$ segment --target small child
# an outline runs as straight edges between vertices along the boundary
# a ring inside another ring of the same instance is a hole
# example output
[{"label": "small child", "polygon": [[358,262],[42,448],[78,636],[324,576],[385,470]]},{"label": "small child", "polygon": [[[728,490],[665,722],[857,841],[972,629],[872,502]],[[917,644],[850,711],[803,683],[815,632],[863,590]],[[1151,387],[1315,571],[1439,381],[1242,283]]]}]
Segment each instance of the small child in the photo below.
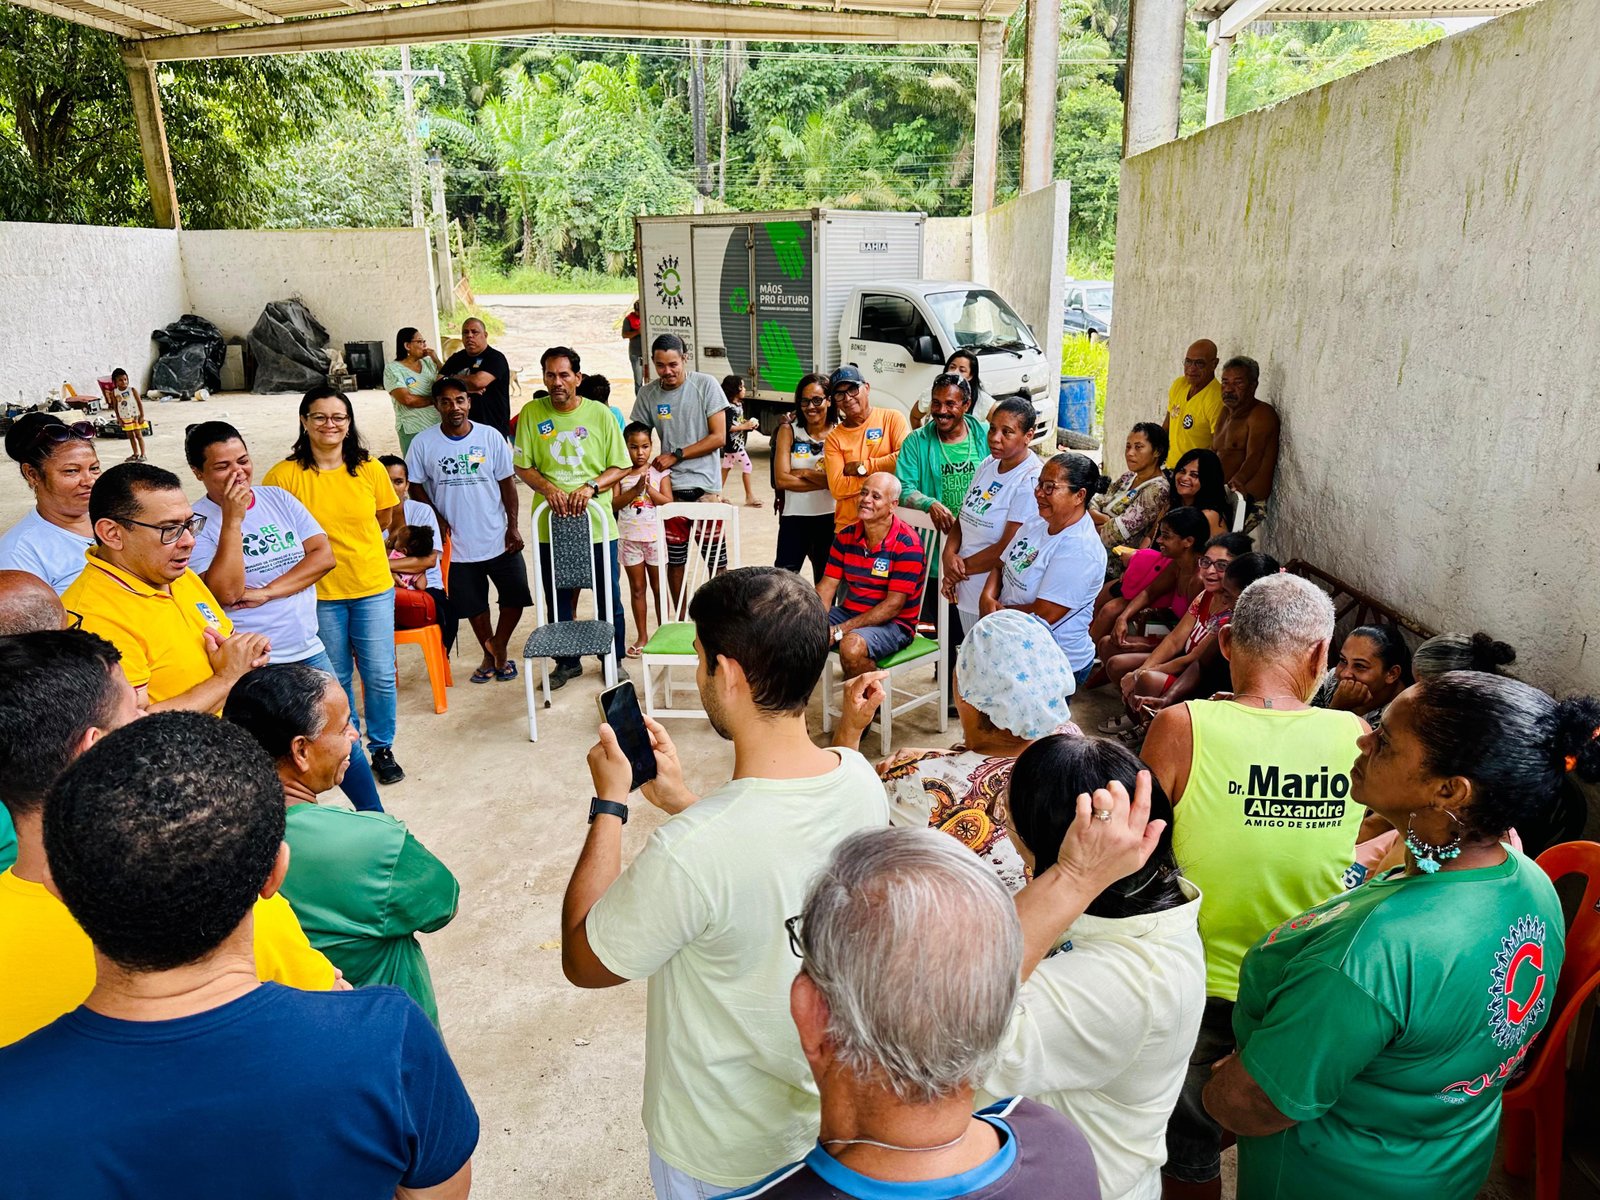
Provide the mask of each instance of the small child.
[{"label": "small child", "polygon": [[672,502],[670,474],[649,465],[653,456],[651,429],[643,423],[634,422],[625,426],[624,435],[633,470],[618,483],[613,491],[613,506],[621,539],[620,559],[628,578],[631,604],[636,630],[636,642],[627,649],[627,657],[638,658],[648,640],[646,587],[654,600],[658,625],[663,621],[658,573],[659,559],[657,536],[661,521],[655,507]]},{"label": "small child", "polygon": [[[401,526],[389,555],[391,560],[425,558],[433,554],[435,549],[432,529],[427,526]],[[391,571],[397,592],[401,590],[419,591],[424,593],[424,598],[431,600],[426,594],[426,570],[414,571]]]},{"label": "small child", "polygon": [[125,460],[131,462],[146,462],[143,428],[146,420],[141,394],[130,385],[127,371],[119,368],[112,372],[112,396],[121,430],[130,443],[133,453]]},{"label": "small child", "polygon": [[763,504],[755,498],[752,487],[752,464],[746,448],[746,435],[760,426],[758,420],[744,418],[742,402],[746,395],[743,376],[729,374],[724,378],[721,387],[731,406],[726,411],[726,437],[723,453],[724,461],[722,475],[724,492],[733,464],[739,464],[742,474],[746,507],[760,508]]}]

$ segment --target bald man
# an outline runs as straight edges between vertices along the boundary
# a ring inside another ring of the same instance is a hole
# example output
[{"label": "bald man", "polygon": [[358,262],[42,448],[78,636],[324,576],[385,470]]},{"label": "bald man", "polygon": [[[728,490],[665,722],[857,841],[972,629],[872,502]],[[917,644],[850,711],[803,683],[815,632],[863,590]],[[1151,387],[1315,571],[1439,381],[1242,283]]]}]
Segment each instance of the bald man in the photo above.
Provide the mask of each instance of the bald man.
[{"label": "bald man", "polygon": [[[892,473],[880,472],[869,475],[861,487],[857,522],[836,533],[825,575],[816,588],[828,611],[830,628],[846,679],[874,670],[878,663],[911,644],[925,580],[925,551],[918,533],[896,515],[902,485]],[[846,592],[837,596],[842,582]]]},{"label": "bald man", "polygon": [[1218,349],[1210,339],[1201,339],[1190,346],[1185,353],[1183,373],[1169,388],[1166,416],[1162,424],[1169,434],[1168,467],[1174,466],[1185,452],[1195,449],[1210,449],[1223,409],[1221,386],[1217,377]]},{"label": "bald man", "polygon": [[68,625],[68,615],[55,591],[43,580],[29,572],[16,570],[0,570],[0,636],[10,636],[44,630],[60,630]]}]

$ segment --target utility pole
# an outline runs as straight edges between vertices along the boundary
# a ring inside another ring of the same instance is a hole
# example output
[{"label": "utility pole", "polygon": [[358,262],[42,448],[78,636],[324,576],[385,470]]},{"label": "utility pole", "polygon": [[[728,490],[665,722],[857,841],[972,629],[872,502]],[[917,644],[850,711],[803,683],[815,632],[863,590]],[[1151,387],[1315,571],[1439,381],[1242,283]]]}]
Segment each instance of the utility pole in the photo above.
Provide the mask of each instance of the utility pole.
[{"label": "utility pole", "polygon": [[417,119],[415,109],[414,82],[417,78],[430,77],[443,81],[443,71],[429,69],[413,70],[411,63],[411,47],[406,45],[400,48],[401,66],[399,71],[381,70],[374,72],[380,77],[398,79],[402,87],[405,132],[408,148],[408,164],[413,228],[424,228],[424,221],[421,182],[421,161]]},{"label": "utility pole", "polygon": [[443,163],[437,149],[429,154],[428,165],[431,179],[435,229],[437,265],[438,310],[447,313],[455,310],[454,293],[453,266],[449,238],[449,227],[445,199]]},{"label": "utility pole", "polygon": [[699,39],[690,39],[690,78],[689,82],[694,161],[696,174],[694,212],[704,212],[704,198],[711,193],[710,173],[707,147],[705,73],[702,47]]}]

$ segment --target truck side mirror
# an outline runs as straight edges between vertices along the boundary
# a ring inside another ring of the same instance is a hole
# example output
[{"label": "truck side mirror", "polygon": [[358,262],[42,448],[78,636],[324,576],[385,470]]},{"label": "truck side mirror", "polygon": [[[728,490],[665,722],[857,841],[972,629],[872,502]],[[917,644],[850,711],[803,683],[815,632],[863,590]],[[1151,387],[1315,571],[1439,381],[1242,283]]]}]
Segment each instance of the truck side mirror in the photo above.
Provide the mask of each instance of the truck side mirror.
[{"label": "truck side mirror", "polygon": [[912,359],[919,364],[942,365],[944,360],[940,355],[934,339],[931,335],[922,335],[915,339],[912,349]]}]

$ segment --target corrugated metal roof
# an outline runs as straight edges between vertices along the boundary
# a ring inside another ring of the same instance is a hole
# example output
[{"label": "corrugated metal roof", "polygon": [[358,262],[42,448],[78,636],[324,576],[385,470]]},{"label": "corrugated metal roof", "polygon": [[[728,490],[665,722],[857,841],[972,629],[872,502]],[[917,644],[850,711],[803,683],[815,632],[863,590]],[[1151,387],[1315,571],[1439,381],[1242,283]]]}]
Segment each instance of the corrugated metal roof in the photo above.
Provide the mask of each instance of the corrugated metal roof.
[{"label": "corrugated metal roof", "polygon": [[[1502,15],[1527,6],[1536,0],[1275,0],[1256,20],[1417,19],[1447,17],[1489,17]],[[1208,20],[1221,16],[1236,0],[1201,0],[1192,6],[1192,16]]]}]

